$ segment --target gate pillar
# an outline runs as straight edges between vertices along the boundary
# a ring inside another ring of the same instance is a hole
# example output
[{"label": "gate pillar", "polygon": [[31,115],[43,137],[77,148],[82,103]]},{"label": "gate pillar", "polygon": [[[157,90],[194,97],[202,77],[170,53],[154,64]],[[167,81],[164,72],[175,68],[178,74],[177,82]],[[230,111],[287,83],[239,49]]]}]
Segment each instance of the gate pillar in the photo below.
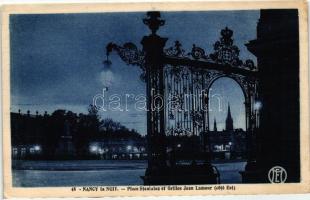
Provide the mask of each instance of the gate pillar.
[{"label": "gate pillar", "polygon": [[[147,131],[148,153],[148,166],[146,172],[145,177],[149,177],[155,175],[163,174],[165,170],[166,166],[166,145],[165,130],[164,94],[164,90],[163,49],[168,38],[163,38],[155,34],[160,26],[164,25],[164,20],[159,19],[161,14],[158,12],[148,12],[147,14],[148,18],[144,19],[143,22],[150,28],[152,32],[149,36],[145,36],[140,43],[143,45],[143,50],[145,53],[145,61],[146,83],[147,105]],[[144,178],[145,182],[148,181]]]}]

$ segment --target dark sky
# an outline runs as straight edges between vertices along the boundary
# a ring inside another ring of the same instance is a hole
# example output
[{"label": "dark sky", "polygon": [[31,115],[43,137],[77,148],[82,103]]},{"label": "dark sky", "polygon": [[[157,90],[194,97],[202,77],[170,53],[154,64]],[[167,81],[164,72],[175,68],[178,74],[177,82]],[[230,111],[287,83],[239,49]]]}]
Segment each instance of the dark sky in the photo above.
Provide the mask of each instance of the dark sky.
[{"label": "dark sky", "polygon": [[[87,106],[92,103],[94,95],[102,93],[107,77],[109,81],[109,90],[107,95],[117,94],[121,96],[127,94],[145,94],[145,84],[138,78],[141,72],[139,68],[125,65],[115,53],[109,57],[113,64],[108,76],[103,70],[102,62],[105,58],[105,45],[109,42],[114,42],[120,44],[131,41],[141,48],[140,42],[143,36],[149,34],[149,29],[141,22],[146,13],[133,12],[135,13],[105,13],[83,14],[48,14],[14,15],[10,16],[11,46],[11,111],[21,109],[23,113],[29,110],[33,113],[37,110],[41,113],[45,111],[51,112],[57,109],[65,109],[77,112],[87,112]],[[171,46],[175,40],[179,40],[185,50],[190,51],[193,43],[205,49],[208,53],[212,52],[214,42],[219,39],[221,29],[227,26],[234,31],[234,42],[240,49],[240,58],[244,60],[249,58],[255,60],[254,56],[248,52],[244,45],[248,41],[256,38],[256,27],[259,16],[259,11],[213,11],[211,12],[162,12],[162,18],[166,19],[166,24],[158,32],[159,36],[168,37],[167,47]],[[222,100],[220,110],[216,102],[211,103],[210,119],[213,129],[213,119],[216,118],[218,122],[218,129],[223,129],[227,110],[227,103],[230,102],[235,128],[245,128],[243,97],[242,91],[236,82],[228,78],[221,78],[212,85],[212,93],[221,96]],[[110,117],[130,128],[136,128],[140,133],[145,134],[146,126],[146,116],[145,112],[133,110],[133,101],[128,101],[129,112],[109,111],[100,113],[103,118]]]}]

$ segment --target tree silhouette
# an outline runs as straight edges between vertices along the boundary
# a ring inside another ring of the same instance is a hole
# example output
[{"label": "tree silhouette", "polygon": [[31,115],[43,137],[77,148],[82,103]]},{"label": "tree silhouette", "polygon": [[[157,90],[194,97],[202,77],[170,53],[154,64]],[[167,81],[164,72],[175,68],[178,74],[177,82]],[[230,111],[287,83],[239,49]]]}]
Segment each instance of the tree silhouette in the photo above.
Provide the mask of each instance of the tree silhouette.
[{"label": "tree silhouette", "polygon": [[38,144],[42,145],[43,154],[42,159],[58,159],[56,152],[58,150],[61,139],[65,136],[72,136],[72,141],[75,148],[75,153],[74,158],[78,159],[89,158],[89,146],[90,142],[95,141],[119,139],[132,140],[130,139],[138,140],[142,140],[143,138],[136,130],[132,129],[130,130],[118,122],[112,120],[111,118],[101,119],[95,106],[91,105],[88,108],[88,113],[84,114],[80,113],[79,115],[71,111],[67,111],[63,109],[55,110],[50,116],[46,113],[42,116],[37,114],[37,115],[24,114],[18,113],[11,113],[12,133],[12,145]]}]

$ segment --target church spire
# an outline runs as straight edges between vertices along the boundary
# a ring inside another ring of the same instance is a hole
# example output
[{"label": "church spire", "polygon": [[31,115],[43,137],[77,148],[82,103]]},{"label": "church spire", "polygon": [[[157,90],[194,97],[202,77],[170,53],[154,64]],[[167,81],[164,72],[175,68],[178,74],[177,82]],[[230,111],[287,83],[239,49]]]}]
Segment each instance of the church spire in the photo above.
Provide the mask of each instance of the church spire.
[{"label": "church spire", "polygon": [[230,104],[228,102],[228,108],[226,120],[226,130],[228,131],[232,131],[233,129],[233,120],[231,114],[230,108]]},{"label": "church spire", "polygon": [[230,103],[228,101],[228,111],[227,118],[232,118],[231,115],[230,107]]},{"label": "church spire", "polygon": [[216,119],[214,117],[214,122],[213,131],[216,132],[217,132],[217,126]]}]

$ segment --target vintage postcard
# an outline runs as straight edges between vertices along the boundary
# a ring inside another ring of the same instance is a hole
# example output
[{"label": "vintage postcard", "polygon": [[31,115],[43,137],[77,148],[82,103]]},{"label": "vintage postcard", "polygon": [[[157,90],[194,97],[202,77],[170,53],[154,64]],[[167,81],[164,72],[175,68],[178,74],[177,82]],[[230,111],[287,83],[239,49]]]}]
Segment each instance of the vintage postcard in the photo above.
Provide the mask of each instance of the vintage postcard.
[{"label": "vintage postcard", "polygon": [[7,5],[2,7],[2,70],[4,191],[5,197],[84,197],[237,194],[267,194],[306,193],[310,191],[309,104],[307,4],[303,1],[264,1],[157,3]]}]

